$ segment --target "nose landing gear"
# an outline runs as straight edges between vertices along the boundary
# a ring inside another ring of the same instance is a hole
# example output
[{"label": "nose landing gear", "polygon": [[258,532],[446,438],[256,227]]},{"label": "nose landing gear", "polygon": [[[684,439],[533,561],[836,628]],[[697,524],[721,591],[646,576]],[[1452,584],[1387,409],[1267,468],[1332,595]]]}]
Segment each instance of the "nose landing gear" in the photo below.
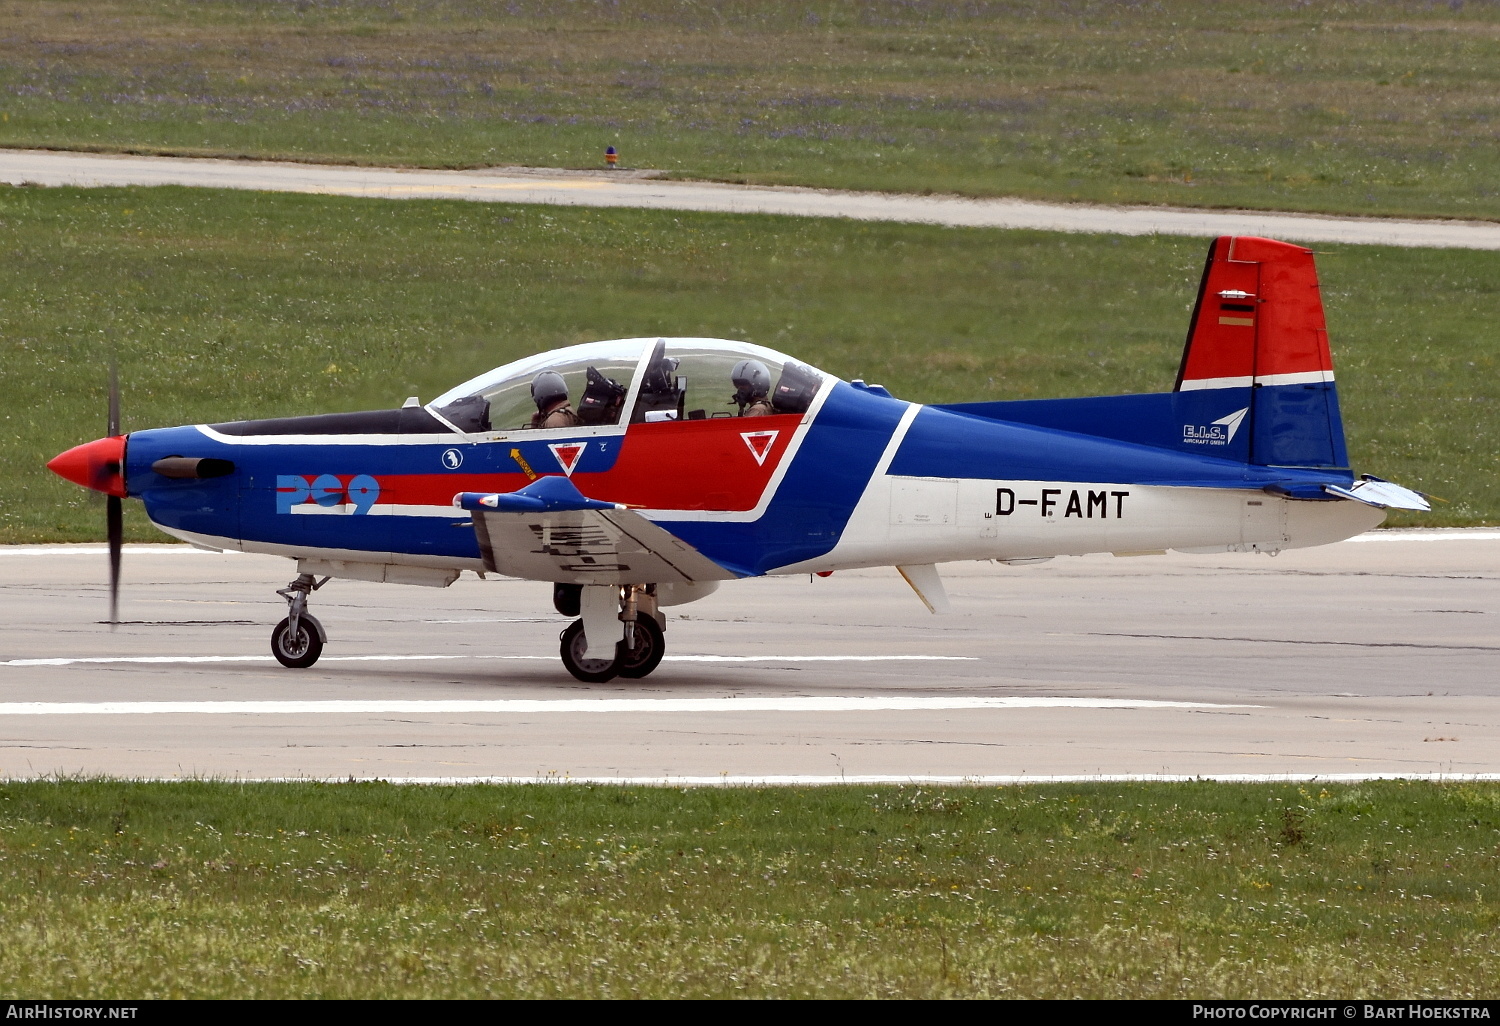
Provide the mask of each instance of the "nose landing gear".
[{"label": "nose landing gear", "polygon": [[312,666],[320,656],[327,637],[320,622],[305,609],[310,592],[320,589],[330,579],[326,577],[317,582],[312,574],[303,574],[276,593],[287,600],[289,613],[273,631],[271,642],[272,655],[284,666],[291,668],[304,668]]},{"label": "nose landing gear", "polygon": [[658,612],[655,585],[628,585],[619,589],[620,612],[618,619],[623,622],[622,639],[615,646],[612,658],[601,658],[585,656],[588,647],[583,619],[575,620],[560,634],[560,655],[565,667],[576,679],[589,683],[603,683],[618,676],[629,679],[641,679],[653,672],[661,661],[665,650],[663,619]]}]

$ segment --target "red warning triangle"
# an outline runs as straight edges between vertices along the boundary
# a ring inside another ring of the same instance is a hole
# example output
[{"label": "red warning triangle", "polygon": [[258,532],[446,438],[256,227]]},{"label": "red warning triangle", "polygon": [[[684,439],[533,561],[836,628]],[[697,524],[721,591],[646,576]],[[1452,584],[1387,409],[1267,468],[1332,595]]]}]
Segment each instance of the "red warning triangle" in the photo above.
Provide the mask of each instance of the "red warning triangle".
[{"label": "red warning triangle", "polygon": [[769,431],[749,432],[741,433],[742,438],[759,465],[763,466],[779,433],[778,429]]},{"label": "red warning triangle", "polygon": [[549,444],[548,448],[551,450],[566,476],[570,477],[586,447],[587,443],[583,442],[566,442],[564,443]]}]

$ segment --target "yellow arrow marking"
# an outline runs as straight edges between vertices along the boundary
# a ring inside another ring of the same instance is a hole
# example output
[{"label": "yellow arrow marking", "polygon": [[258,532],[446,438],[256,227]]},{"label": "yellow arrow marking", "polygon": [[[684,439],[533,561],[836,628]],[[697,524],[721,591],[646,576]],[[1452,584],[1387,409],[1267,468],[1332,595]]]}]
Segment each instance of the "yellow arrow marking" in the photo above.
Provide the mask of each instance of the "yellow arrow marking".
[{"label": "yellow arrow marking", "polygon": [[529,481],[535,481],[538,476],[523,456],[519,448],[512,448],[509,454],[518,464],[527,477]]}]

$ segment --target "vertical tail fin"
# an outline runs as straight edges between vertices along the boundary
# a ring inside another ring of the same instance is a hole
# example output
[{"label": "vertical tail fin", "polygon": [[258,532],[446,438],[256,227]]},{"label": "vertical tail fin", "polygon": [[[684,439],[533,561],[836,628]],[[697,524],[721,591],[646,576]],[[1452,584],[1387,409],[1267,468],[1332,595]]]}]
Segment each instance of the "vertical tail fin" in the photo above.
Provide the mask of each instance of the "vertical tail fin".
[{"label": "vertical tail fin", "polygon": [[1311,250],[1266,238],[1225,236],[1211,245],[1181,364],[1175,391],[1246,389],[1249,463],[1268,466],[1347,468],[1348,461],[1319,286]]}]

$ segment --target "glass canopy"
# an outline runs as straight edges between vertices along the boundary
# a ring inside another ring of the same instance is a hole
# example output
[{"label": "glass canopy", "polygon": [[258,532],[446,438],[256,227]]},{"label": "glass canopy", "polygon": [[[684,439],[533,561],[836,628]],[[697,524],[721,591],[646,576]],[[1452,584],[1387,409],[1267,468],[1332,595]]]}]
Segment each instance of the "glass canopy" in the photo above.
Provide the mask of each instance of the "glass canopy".
[{"label": "glass canopy", "polygon": [[[821,388],[833,379],[774,350],[744,342],[701,338],[638,338],[587,343],[532,356],[495,369],[458,386],[434,400],[427,408],[465,433],[526,430],[574,430],[581,427],[612,427],[623,423],[710,419],[745,415],[747,394],[731,379],[748,361],[750,378],[763,382],[765,413],[804,414]],[[555,379],[538,379],[539,375],[558,374],[566,391],[568,416],[548,418],[543,427],[532,387],[536,383],[545,395],[557,392]],[[567,427],[556,426],[558,420],[567,420]]]}]

